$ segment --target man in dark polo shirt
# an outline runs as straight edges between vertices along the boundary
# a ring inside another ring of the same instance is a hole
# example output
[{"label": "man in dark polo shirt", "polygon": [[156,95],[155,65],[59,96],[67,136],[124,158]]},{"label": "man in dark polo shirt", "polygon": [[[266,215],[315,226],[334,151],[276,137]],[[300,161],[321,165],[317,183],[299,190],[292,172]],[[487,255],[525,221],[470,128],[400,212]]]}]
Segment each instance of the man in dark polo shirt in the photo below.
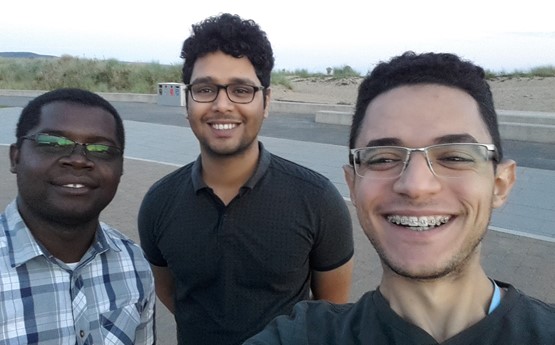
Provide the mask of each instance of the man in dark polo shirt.
[{"label": "man in dark polo shirt", "polygon": [[255,22],[228,14],[223,14],[194,25],[192,34],[184,43],[182,53],[184,59],[183,80],[187,88],[187,115],[192,130],[199,141],[201,153],[197,160],[173,172],[156,183],[144,197],[139,216],[141,243],[153,268],[158,298],[175,314],[179,344],[238,344],[259,331],[275,316],[289,313],[296,302],[312,297],[339,303],[347,302],[351,285],[353,245],[351,220],[345,202],[331,182],[320,174],[274,155],[267,151],[258,139],[259,130],[268,113],[271,96],[270,79],[274,61],[272,49],[266,35]]}]

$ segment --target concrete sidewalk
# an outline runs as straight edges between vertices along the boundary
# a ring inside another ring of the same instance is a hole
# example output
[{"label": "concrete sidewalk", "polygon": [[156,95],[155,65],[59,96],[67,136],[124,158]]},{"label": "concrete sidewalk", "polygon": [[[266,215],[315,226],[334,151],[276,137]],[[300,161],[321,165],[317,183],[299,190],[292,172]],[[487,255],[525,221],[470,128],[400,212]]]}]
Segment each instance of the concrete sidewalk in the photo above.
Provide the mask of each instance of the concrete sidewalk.
[{"label": "concrete sidewalk", "polygon": [[[526,293],[550,303],[555,303],[555,192],[555,171],[527,168],[519,168],[517,185],[507,205],[502,209],[495,212],[492,221],[492,229],[485,238],[483,246],[483,260],[486,271],[493,278],[509,282]],[[138,208],[144,194],[151,184],[177,167],[194,160],[199,153],[198,142],[189,128],[133,121],[124,121],[127,135],[125,172],[116,198],[103,214],[102,220],[114,226],[138,241],[136,226]],[[345,146],[316,143],[286,139],[260,137],[261,141],[274,153],[319,171],[330,179],[346,199],[353,218],[355,245],[355,267],[351,300],[355,301],[366,291],[377,287],[381,274],[381,267],[376,253],[362,232],[349,199],[341,167],[346,162],[347,150]],[[14,141],[15,124],[22,108],[0,108],[0,206],[1,210],[16,194],[15,176],[9,172],[8,145]],[[157,325],[160,344],[175,344],[175,325],[173,318],[160,303],[158,307]]]}]

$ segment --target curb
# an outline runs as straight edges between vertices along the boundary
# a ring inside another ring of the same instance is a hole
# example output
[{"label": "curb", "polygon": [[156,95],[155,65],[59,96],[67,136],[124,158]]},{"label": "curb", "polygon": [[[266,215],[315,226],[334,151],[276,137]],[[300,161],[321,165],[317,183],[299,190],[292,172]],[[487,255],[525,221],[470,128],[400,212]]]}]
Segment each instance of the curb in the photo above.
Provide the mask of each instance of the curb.
[{"label": "curb", "polygon": [[[499,128],[502,139],[526,141],[550,144],[555,144],[555,113],[547,112],[535,112],[504,110],[497,110],[498,114]],[[315,122],[328,124],[349,126],[354,109],[354,105],[342,105],[296,102],[276,100],[272,100],[270,110],[277,113],[314,114],[315,118]],[[157,103],[158,94],[108,93],[98,92],[98,94],[110,102],[126,102],[149,103]],[[8,90],[4,89],[0,91],[0,96],[10,96],[35,97],[45,92],[44,90]]]},{"label": "curb", "polygon": [[[506,140],[514,140],[534,142],[548,144],[555,144],[555,113],[541,112],[509,111],[511,110],[497,110],[498,116],[499,130],[502,138]],[[339,125],[350,125],[353,111],[348,112],[331,110],[317,110],[315,116],[315,122]]]}]

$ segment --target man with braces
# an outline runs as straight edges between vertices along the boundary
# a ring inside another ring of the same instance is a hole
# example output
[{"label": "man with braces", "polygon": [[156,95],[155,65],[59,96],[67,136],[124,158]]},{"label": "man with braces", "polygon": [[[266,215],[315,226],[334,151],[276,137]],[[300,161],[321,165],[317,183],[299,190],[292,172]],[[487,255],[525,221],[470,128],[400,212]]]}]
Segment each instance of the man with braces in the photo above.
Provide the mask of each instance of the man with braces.
[{"label": "man with braces", "polygon": [[418,55],[408,52],[377,66],[360,86],[350,137],[350,163],[344,170],[352,201],[362,228],[380,256],[383,274],[379,287],[363,295],[357,303],[341,305],[311,301],[298,303],[291,315],[277,317],[260,333],[245,343],[250,344],[546,344],[555,344],[555,308],[522,293],[511,285],[488,277],[480,262],[481,243],[487,231],[492,211],[504,204],[515,181],[515,161],[504,159],[493,98],[483,69],[454,55],[429,53]]}]

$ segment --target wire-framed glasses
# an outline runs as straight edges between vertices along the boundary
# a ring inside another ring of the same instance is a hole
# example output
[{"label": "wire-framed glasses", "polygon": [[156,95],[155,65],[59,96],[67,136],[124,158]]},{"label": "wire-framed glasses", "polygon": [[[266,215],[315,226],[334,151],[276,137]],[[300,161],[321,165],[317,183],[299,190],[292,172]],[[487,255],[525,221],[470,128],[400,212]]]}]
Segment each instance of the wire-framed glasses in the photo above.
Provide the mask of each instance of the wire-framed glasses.
[{"label": "wire-framed glasses", "polygon": [[491,144],[469,143],[451,143],[447,144],[441,144],[420,148],[410,148],[395,146],[376,146],[351,149],[350,160],[357,175],[364,178],[381,179],[391,179],[400,177],[408,165],[413,152],[420,152],[424,154],[429,168],[435,176],[452,178],[463,177],[470,171],[478,171],[485,166],[489,160],[498,161],[498,154],[495,145]]},{"label": "wire-framed glasses", "polygon": [[111,160],[120,157],[123,153],[121,149],[117,147],[105,144],[93,143],[80,143],[61,136],[44,133],[36,133],[36,134],[25,136],[21,138],[34,141],[37,148],[41,153],[46,154],[60,156],[67,156],[72,154],[78,145],[83,147],[83,151],[88,158],[98,158],[104,160]]},{"label": "wire-framed glasses", "polygon": [[186,87],[194,101],[200,103],[209,103],[215,101],[218,96],[220,90],[224,89],[229,100],[234,103],[243,104],[247,104],[253,101],[256,93],[257,92],[265,89],[265,87],[246,84],[229,84],[225,85],[210,83],[194,83],[192,84],[187,84]]}]

